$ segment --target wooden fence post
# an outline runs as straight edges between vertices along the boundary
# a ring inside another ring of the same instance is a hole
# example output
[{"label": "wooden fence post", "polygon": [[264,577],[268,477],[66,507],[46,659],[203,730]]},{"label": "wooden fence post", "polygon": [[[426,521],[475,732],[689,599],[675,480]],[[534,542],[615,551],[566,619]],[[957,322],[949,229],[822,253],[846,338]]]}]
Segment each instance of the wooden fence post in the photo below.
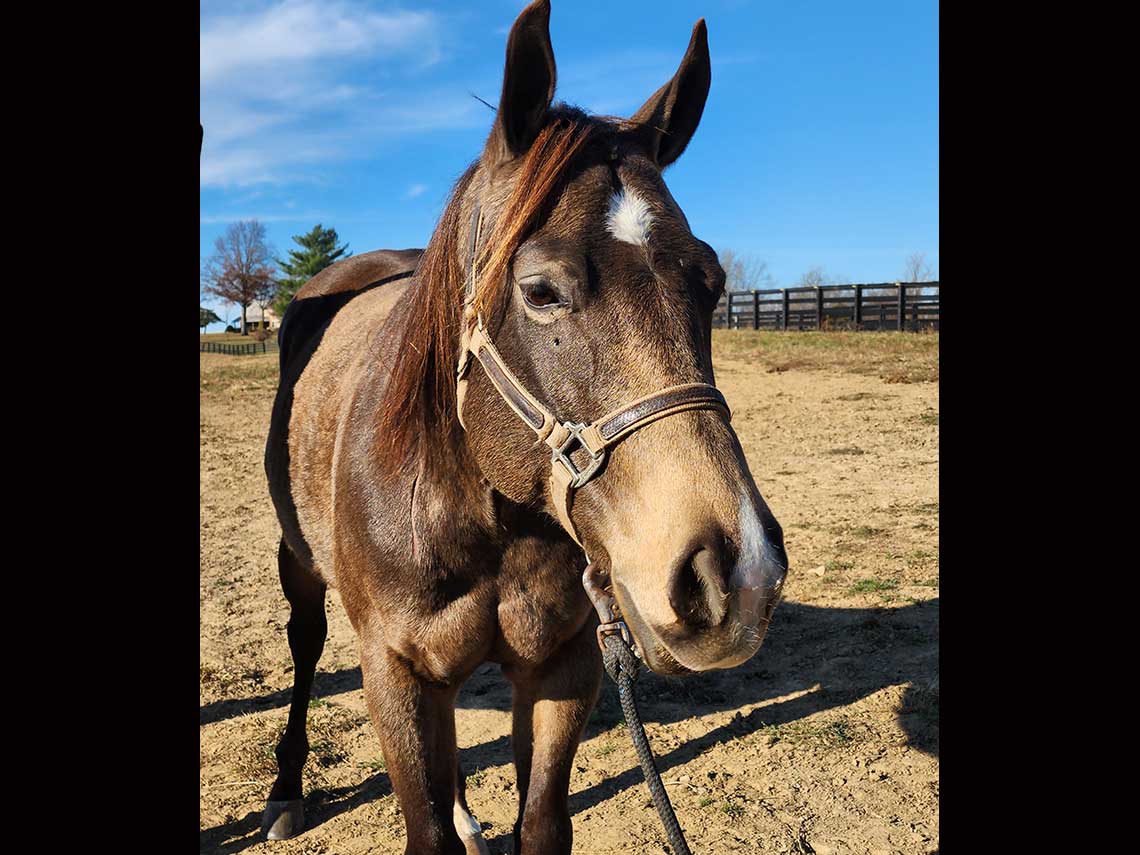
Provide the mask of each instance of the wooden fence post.
[{"label": "wooden fence post", "polygon": [[854,323],[857,329],[861,327],[863,321],[862,308],[862,285],[854,285]]},{"label": "wooden fence post", "polygon": [[896,283],[898,290],[898,323],[897,328],[899,332],[905,330],[905,300],[906,288],[905,284],[900,283]]},{"label": "wooden fence post", "polygon": [[824,306],[824,293],[821,286],[816,286],[816,314],[817,330],[823,330]]},{"label": "wooden fence post", "polygon": [[788,290],[785,288],[781,290],[782,298],[782,326],[783,330],[788,330],[789,298]]},{"label": "wooden fence post", "polygon": [[753,308],[753,330],[759,330],[760,326],[758,290],[754,289],[752,290]]}]

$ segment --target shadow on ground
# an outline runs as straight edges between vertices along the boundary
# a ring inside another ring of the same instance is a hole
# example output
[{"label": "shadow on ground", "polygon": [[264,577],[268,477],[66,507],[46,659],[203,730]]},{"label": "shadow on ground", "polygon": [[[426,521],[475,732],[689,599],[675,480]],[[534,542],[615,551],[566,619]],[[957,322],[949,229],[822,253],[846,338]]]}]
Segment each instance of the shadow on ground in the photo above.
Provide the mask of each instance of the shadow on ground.
[{"label": "shadow on ground", "polygon": [[[291,689],[284,689],[259,696],[225,699],[213,702],[200,707],[200,726],[214,723],[250,713],[288,707],[291,695]],[[318,670],[315,676],[312,697],[321,698],[359,690],[362,688],[362,675],[359,667],[344,669],[331,673]],[[285,636],[282,632],[282,643],[285,644]]]},{"label": "shadow on ground", "polygon": [[[939,598],[899,607],[833,608],[784,602],[778,609],[764,646],[753,659],[738,668],[679,678],[664,678],[643,672],[637,694],[643,721],[665,724],[750,705],[799,692],[806,694],[742,714],[656,759],[662,773],[692,759],[718,743],[730,741],[768,726],[785,724],[827,710],[846,706],[887,687],[908,684],[898,718],[911,748],[938,756],[938,660]],[[387,776],[376,775],[356,787],[328,792],[328,799],[306,800],[309,829],[390,791]],[[493,665],[482,665],[460,691],[459,707],[510,710],[510,686]],[[231,855],[259,840],[259,816],[251,816],[201,833],[202,851]],[[641,767],[634,766],[616,773],[601,783],[570,796],[571,814],[586,810],[630,787],[642,785]],[[249,712],[287,706],[290,692],[281,690],[261,697],[219,701],[200,708],[200,722],[205,724]],[[461,751],[464,772],[511,763],[510,739],[502,737]],[[586,732],[587,739],[622,720],[615,690],[607,680]],[[360,669],[317,674],[314,695],[323,697],[361,689]]]},{"label": "shadow on ground", "polygon": [[[358,806],[383,797],[391,792],[391,785],[387,774],[377,773],[357,785],[344,787],[314,790],[305,797],[305,831],[316,828],[333,818]],[[261,811],[248,813],[241,819],[200,832],[200,853],[215,855],[233,855],[265,840],[260,830]]]}]

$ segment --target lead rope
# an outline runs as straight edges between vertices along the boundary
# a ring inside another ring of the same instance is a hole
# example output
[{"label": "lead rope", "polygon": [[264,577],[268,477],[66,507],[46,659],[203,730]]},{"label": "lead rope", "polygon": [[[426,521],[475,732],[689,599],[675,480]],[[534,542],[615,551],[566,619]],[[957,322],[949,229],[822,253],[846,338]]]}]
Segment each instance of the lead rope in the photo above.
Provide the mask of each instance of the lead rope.
[{"label": "lead rope", "polygon": [[661,779],[639,713],[633,691],[633,684],[639,673],[639,661],[621,635],[611,634],[604,637],[603,661],[606,671],[617,685],[621,707],[648,787],[654,804],[665,830],[666,835],[675,855],[692,855]]},{"label": "lead rope", "polygon": [[662,781],[637,707],[633,686],[640,673],[640,660],[632,646],[632,635],[620,616],[615,599],[603,588],[601,575],[590,563],[583,574],[583,584],[598,613],[600,623],[597,632],[605,670],[617,686],[620,704],[647,786],[674,855],[692,855]]}]

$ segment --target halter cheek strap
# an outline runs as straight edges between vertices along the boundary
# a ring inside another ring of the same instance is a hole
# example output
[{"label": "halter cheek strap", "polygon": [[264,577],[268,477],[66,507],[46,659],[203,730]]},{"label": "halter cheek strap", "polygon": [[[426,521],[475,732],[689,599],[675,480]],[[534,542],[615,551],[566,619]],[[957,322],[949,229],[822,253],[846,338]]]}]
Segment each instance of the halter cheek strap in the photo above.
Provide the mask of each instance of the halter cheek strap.
[{"label": "halter cheek strap", "polygon": [[[730,420],[731,414],[723,395],[712,385],[700,383],[674,385],[645,396],[610,412],[589,424],[559,419],[530,393],[505,363],[490,338],[481,316],[475,308],[475,255],[484,221],[477,205],[473,214],[457,380],[457,405],[459,421],[464,428],[463,411],[469,369],[473,358],[480,364],[494,387],[519,418],[551,449],[550,493],[552,502],[561,524],[575,541],[582,544],[570,515],[574,492],[592,479],[604,463],[608,449],[635,431],[659,419],[685,411],[701,409],[717,410]],[[582,469],[570,457],[577,447],[588,453],[590,458]]]}]

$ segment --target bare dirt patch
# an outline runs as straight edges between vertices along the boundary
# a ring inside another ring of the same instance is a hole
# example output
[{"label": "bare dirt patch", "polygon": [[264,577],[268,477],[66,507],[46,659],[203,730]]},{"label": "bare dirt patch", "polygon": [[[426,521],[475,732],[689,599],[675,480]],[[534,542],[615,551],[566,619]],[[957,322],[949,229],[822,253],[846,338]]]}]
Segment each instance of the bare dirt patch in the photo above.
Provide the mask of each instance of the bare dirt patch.
[{"label": "bare dirt patch", "polygon": [[[734,411],[733,421],[763,494],[784,528],[791,565],[787,591],[762,650],[741,668],[678,680],[642,674],[638,695],[660,768],[694,852],[930,853],[938,850],[938,489],[937,335],[730,332],[714,337],[718,383]],[[328,602],[329,632],[310,710],[311,753],[305,776],[308,830],[293,840],[267,844],[258,833],[259,816],[274,775],[273,747],[285,722],[293,669],[284,632],[289,613],[276,578],[277,527],[260,462],[276,383],[276,356],[201,355],[200,850],[204,853],[329,853],[403,852],[403,823],[363,701],[355,635],[334,593]],[[606,686],[577,756],[570,786],[576,853],[665,852],[665,844],[611,686]],[[510,691],[495,665],[479,668],[461,692],[456,722],[469,799],[493,853],[508,853],[516,800],[510,745]],[[848,336],[828,345],[795,336]]]}]

